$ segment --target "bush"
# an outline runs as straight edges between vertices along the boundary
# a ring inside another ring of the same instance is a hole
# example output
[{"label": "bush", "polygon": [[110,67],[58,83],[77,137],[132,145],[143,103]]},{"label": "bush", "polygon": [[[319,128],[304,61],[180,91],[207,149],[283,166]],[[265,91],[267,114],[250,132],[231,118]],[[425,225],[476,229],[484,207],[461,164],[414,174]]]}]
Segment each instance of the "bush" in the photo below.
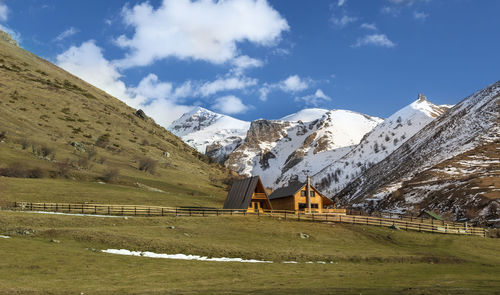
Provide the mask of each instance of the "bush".
[{"label": "bush", "polygon": [[119,175],[119,170],[115,168],[109,168],[111,169],[107,169],[100,178],[103,181],[107,183],[115,182],[118,179]]},{"label": "bush", "polygon": [[21,164],[17,163],[13,164],[12,164],[5,168],[0,168],[0,176],[10,177],[21,178],[42,178],[44,177],[44,173],[42,169],[38,167],[30,169],[23,168]]},{"label": "bush", "polygon": [[19,143],[20,144],[22,149],[24,150],[28,148],[28,147],[33,144],[27,139],[26,138],[22,138]]},{"label": "bush", "polygon": [[139,159],[139,170],[151,173],[152,174],[154,174],[156,169],[157,164],[158,162],[152,159],[147,157],[144,157]]},{"label": "bush", "polygon": [[95,144],[99,147],[104,148],[109,144],[110,140],[110,134],[107,134],[107,133],[98,137]]},{"label": "bush", "polygon": [[5,140],[7,138],[6,133],[5,131],[1,131],[0,134],[0,141]]},{"label": "bush", "polygon": [[66,178],[69,178],[70,176],[70,172],[72,168],[71,160],[67,159],[65,161],[56,163],[57,171],[58,176]]},{"label": "bush", "polygon": [[53,149],[54,148],[49,147],[48,145],[42,144],[41,145],[32,143],[32,150],[33,154],[37,155],[37,156],[45,158],[50,158],[52,161],[55,157],[55,153]]}]

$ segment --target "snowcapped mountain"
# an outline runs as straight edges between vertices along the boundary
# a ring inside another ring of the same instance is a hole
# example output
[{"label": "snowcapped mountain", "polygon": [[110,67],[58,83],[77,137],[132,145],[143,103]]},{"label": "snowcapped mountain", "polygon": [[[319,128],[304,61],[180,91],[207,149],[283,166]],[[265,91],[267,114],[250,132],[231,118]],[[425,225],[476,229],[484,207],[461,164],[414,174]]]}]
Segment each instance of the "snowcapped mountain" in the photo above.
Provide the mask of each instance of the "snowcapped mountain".
[{"label": "snowcapped mountain", "polygon": [[396,112],[373,129],[370,133],[366,134],[358,145],[341,158],[331,163],[312,177],[313,183],[327,195],[332,196],[339,192],[349,183],[369,168],[385,158],[400,146],[408,139],[437,117],[443,114],[450,107],[446,106],[437,106],[428,101],[424,95],[420,94],[417,100]]},{"label": "snowcapped mountain", "polygon": [[172,123],[167,129],[174,134],[178,136],[185,142],[195,148],[201,153],[205,153],[221,162],[223,162],[229,153],[230,153],[243,141],[250,126],[250,122],[239,120],[226,115],[222,115],[200,107],[198,107],[183,115]]},{"label": "snowcapped mountain", "polygon": [[326,163],[332,162],[340,158],[359,142],[364,135],[380,123],[382,119],[344,110],[334,110],[330,111],[318,109],[307,109],[283,118],[291,121],[279,120],[259,120],[252,122],[245,141],[229,155],[225,165],[236,172],[246,175],[259,175],[263,181],[264,186],[276,188],[286,184],[291,180],[304,180],[306,176],[317,172],[324,167]]},{"label": "snowcapped mountain", "polygon": [[304,109],[299,111],[299,112],[288,115],[278,120],[283,121],[297,121],[310,122],[322,117],[323,115],[329,111],[329,110],[325,109],[315,108],[307,108],[309,109]]},{"label": "snowcapped mountain", "polygon": [[366,171],[359,177],[347,185],[337,196],[346,202],[377,209],[382,209],[402,212],[414,210],[429,209],[452,214],[456,217],[465,216],[494,216],[499,217],[500,213],[500,98],[500,81],[469,96],[440,117],[430,123],[403,144],[386,158]]}]

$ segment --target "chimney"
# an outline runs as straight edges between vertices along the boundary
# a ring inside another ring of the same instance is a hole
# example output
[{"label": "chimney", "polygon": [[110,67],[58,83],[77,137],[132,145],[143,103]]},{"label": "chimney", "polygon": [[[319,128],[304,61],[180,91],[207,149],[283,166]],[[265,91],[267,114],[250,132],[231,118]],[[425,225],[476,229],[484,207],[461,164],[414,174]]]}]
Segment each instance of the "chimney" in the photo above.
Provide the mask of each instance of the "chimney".
[{"label": "chimney", "polygon": [[307,179],[306,190],[307,204],[309,213],[311,213],[311,209],[310,194],[310,177],[308,174]]}]

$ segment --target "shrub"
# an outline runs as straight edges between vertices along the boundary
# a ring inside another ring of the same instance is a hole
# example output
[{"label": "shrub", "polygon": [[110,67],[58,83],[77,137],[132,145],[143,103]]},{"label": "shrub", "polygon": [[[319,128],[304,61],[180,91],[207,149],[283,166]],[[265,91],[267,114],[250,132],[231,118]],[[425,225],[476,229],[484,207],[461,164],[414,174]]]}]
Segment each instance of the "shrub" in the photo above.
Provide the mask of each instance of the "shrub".
[{"label": "shrub", "polygon": [[111,168],[106,170],[105,170],[103,174],[100,178],[103,181],[107,183],[115,182],[118,179],[119,175],[119,170],[116,168]]},{"label": "shrub", "polygon": [[27,139],[26,138],[22,138],[19,143],[20,144],[22,149],[24,150],[28,148],[32,143]]},{"label": "shrub", "polygon": [[156,169],[157,164],[158,162],[152,159],[147,157],[144,157],[139,159],[139,170],[151,173],[152,174],[154,174]]},{"label": "shrub", "polygon": [[104,148],[109,144],[110,140],[110,134],[106,133],[98,137],[95,144],[99,147]]},{"label": "shrub", "polygon": [[44,173],[42,169],[38,167],[30,169],[24,168],[23,168],[21,164],[17,163],[13,164],[12,164],[5,168],[0,168],[0,176],[10,177],[21,178],[42,178],[44,177]]},{"label": "shrub", "polygon": [[6,133],[5,131],[1,131],[0,134],[0,141],[5,140],[7,138]]},{"label": "shrub", "polygon": [[58,176],[66,178],[69,178],[72,167],[71,161],[68,159],[64,160],[64,161],[56,163],[57,171]]},{"label": "shrub", "polygon": [[32,143],[32,153],[40,157],[46,158],[50,157],[51,161],[52,160],[55,158],[55,153],[52,147],[49,146],[45,144],[38,144]]}]

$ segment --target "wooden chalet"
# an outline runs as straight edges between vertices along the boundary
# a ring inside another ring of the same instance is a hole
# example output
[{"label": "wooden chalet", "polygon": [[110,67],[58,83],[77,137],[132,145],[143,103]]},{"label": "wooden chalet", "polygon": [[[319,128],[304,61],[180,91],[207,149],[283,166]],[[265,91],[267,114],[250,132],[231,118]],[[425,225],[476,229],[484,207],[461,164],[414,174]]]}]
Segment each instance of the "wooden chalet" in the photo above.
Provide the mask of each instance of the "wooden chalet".
[{"label": "wooden chalet", "polygon": [[245,179],[234,181],[226,199],[224,205],[223,209],[245,209],[250,212],[262,212],[265,210],[272,210],[271,203],[259,176],[253,176]]},{"label": "wooden chalet", "polygon": [[[269,197],[274,210],[283,210],[308,212],[307,193],[307,183],[303,183],[297,182],[286,187],[280,188],[274,191]],[[310,198],[311,212],[324,213],[330,212],[335,206],[335,202],[324,196],[310,184]]]}]

